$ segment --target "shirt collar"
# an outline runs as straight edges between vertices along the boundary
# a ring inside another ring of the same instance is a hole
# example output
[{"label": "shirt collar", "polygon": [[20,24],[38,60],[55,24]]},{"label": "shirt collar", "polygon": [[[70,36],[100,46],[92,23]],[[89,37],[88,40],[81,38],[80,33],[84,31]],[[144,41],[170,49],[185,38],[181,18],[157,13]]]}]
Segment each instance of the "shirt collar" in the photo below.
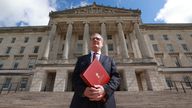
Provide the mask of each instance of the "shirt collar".
[{"label": "shirt collar", "polygon": [[[101,53],[101,51],[97,51],[99,52],[95,52],[100,55]],[[91,51],[91,54],[96,53],[93,51]]]}]

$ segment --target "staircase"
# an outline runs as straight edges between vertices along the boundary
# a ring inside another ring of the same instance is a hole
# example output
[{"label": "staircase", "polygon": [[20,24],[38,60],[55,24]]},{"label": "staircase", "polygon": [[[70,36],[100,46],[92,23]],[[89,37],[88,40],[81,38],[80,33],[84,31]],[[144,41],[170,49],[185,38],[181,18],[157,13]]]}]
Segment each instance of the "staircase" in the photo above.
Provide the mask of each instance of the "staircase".
[{"label": "staircase", "polygon": [[[117,92],[115,93],[117,105],[117,108],[192,108],[192,91],[188,91],[187,93],[172,91],[166,91],[156,92],[149,91],[145,92]],[[5,93],[0,95],[0,108],[69,108],[69,106],[71,99],[73,95],[73,92],[56,92],[58,93],[50,92],[19,92],[15,93],[14,92],[7,94]]]}]

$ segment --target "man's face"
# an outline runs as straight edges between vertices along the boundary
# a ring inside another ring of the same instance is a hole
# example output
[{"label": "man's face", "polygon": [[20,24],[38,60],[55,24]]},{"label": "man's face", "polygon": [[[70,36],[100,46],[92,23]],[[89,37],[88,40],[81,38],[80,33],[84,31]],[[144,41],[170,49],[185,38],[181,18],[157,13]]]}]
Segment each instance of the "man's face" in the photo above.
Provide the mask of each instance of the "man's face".
[{"label": "man's face", "polygon": [[91,49],[94,51],[99,51],[103,46],[103,41],[102,37],[98,34],[96,34],[92,36],[91,39],[91,44],[90,42],[91,46]]}]

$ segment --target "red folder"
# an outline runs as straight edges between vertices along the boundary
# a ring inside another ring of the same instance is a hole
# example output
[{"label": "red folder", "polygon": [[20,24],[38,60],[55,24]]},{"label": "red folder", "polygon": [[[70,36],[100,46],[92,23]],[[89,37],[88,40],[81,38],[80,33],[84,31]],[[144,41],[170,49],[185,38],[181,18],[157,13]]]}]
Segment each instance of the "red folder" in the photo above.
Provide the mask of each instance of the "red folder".
[{"label": "red folder", "polygon": [[80,75],[81,77],[88,86],[100,85],[104,85],[104,84],[108,83],[108,82],[110,78],[108,74],[104,68],[101,64],[97,59],[94,59],[94,60],[85,71],[86,72],[84,72]]}]

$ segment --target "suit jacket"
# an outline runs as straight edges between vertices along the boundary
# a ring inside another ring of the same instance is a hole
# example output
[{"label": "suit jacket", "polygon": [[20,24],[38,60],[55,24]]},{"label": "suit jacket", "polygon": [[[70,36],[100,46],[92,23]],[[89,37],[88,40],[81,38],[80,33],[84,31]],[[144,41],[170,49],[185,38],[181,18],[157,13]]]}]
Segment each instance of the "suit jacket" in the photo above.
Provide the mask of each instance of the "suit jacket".
[{"label": "suit jacket", "polygon": [[101,54],[100,56],[100,60],[99,60],[109,75],[110,77],[110,81],[106,84],[103,86],[105,90],[106,94],[105,99],[106,97],[106,101],[105,102],[101,101],[91,101],[86,97],[83,96],[84,90],[85,90],[87,86],[81,78],[80,75],[83,72],[87,69],[91,62],[91,53],[87,54],[89,55],[85,55],[78,58],[74,71],[72,77],[72,84],[75,92],[71,103],[70,108],[116,108],[116,105],[114,96],[114,92],[118,87],[120,84],[120,77],[118,72],[117,72],[115,63],[113,59],[107,56]]}]

